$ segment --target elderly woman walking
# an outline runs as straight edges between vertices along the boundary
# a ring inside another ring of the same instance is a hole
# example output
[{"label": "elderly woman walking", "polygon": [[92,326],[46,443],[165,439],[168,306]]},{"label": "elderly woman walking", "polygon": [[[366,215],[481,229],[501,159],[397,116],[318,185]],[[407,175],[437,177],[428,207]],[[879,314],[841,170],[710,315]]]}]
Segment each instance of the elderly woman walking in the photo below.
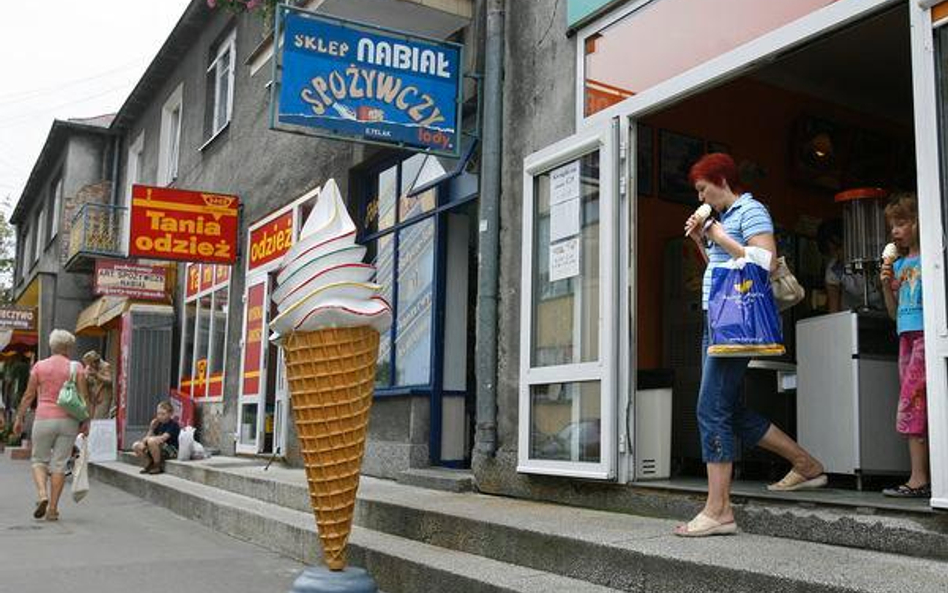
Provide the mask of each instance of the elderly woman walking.
[{"label": "elderly woman walking", "polygon": [[[767,487],[772,491],[789,491],[822,487],[827,483],[822,464],[771,422],[743,406],[741,399],[745,371],[750,359],[745,357],[707,357],[708,328],[706,323],[702,355],[702,376],[698,399],[697,413],[703,458],[708,473],[708,493],[704,509],[689,523],[679,526],[675,534],[690,537],[737,533],[737,527],[730,502],[730,494],[736,435],[748,447],[756,445],[778,454],[792,464],[792,468],[782,480]],[[736,164],[728,154],[714,153],[703,156],[692,168],[689,177],[697,192],[699,200],[717,213],[717,219],[710,218],[706,221],[695,213],[685,223],[685,233],[696,242],[707,263],[703,284],[703,308],[707,312],[711,283],[712,269],[731,259],[745,257],[745,247],[751,246],[767,250],[776,263],[776,247],[773,222],[767,209],[749,193],[740,193]]]},{"label": "elderly woman walking", "polygon": [[21,432],[24,417],[35,399],[39,399],[32,429],[32,469],[38,500],[33,514],[34,518],[55,521],[59,519],[58,504],[64,487],[66,464],[72,453],[74,443],[78,433],[88,434],[88,423],[81,424],[57,404],[59,393],[65,382],[72,377],[83,400],[88,402],[87,384],[81,364],[69,359],[75,344],[75,337],[66,330],[52,330],[49,338],[50,356],[36,363],[32,368],[26,390],[17,411],[14,430],[17,434]]}]

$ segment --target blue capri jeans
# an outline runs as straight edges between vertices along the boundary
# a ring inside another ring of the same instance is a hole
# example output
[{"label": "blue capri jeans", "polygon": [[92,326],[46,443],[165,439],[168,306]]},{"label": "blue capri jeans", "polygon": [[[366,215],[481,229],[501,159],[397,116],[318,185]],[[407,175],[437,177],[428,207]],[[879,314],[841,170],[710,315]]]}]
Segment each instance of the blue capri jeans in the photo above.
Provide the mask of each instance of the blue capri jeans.
[{"label": "blue capri jeans", "polygon": [[755,446],[769,429],[771,422],[743,406],[742,397],[744,375],[750,359],[745,357],[709,357],[706,352],[710,340],[706,323],[702,344],[702,375],[697,408],[697,417],[701,439],[703,462],[708,463],[725,463],[734,461],[736,448],[735,437],[739,437],[745,446]]}]

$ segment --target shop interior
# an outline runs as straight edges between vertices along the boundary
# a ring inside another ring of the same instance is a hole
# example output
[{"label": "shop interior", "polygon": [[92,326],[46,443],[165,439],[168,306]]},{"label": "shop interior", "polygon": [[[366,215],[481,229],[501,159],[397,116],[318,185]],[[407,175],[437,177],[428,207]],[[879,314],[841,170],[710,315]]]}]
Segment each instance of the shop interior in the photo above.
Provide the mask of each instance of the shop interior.
[{"label": "shop interior", "polygon": [[[830,315],[830,300],[824,280],[829,254],[820,252],[820,229],[843,228],[844,264],[876,282],[880,252],[888,240],[881,211],[887,200],[861,188],[915,191],[912,84],[908,10],[899,6],[804,45],[736,78],[637,120],[636,286],[635,345],[638,373],[635,417],[637,446],[635,480],[641,485],[702,487],[704,474],[695,411],[700,375],[702,261],[690,240],[681,237],[684,220],[698,205],[696,194],[687,181],[687,170],[703,153],[722,151],[734,156],[747,189],[769,208],[777,229],[778,249],[808,293],[803,303],[782,313],[787,355],[752,361],[745,382],[745,401],[825,460],[833,488],[870,492],[898,482],[909,471],[906,443],[895,431],[895,409],[898,393],[896,328],[874,301],[854,295],[842,305],[844,312]],[[743,448],[735,467],[737,483],[755,487],[781,478],[789,468],[781,459],[761,450]],[[660,396],[663,382],[671,389],[671,440],[667,466],[659,460],[662,445],[641,442],[661,414],[647,403],[649,391]],[[859,386],[843,383],[834,374],[852,375],[854,364]],[[847,327],[856,327],[858,338],[850,341]],[[841,443],[855,447],[856,451],[840,451]]]}]

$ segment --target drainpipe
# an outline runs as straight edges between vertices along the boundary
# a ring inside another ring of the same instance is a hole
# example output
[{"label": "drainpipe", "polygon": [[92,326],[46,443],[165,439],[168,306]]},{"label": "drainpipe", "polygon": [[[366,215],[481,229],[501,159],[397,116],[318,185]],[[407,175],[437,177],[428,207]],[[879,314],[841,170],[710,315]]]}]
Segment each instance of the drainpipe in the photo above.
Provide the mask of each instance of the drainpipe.
[{"label": "drainpipe", "polygon": [[493,456],[497,448],[497,336],[499,225],[499,204],[501,189],[502,114],[505,0],[485,0],[486,18],[484,52],[485,56],[482,131],[482,150],[479,205],[479,238],[476,373],[477,379],[475,452],[485,456]]}]

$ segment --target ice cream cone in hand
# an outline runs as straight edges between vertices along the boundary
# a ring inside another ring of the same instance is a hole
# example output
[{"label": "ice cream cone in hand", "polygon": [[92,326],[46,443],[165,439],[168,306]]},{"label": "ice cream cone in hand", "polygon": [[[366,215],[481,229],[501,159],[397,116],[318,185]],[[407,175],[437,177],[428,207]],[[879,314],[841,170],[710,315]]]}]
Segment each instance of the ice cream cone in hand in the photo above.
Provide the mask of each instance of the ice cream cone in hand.
[{"label": "ice cream cone in hand", "polygon": [[381,287],[366,281],[375,273],[371,266],[361,263],[365,249],[354,245],[355,229],[335,184],[331,179],[322,190],[297,242],[284,258],[273,295],[279,314],[270,325],[274,339],[284,347],[287,377],[293,412],[304,460],[311,501],[327,566],[332,570],[343,570],[346,565],[346,547],[352,524],[370,411],[373,397],[380,333],[391,324],[391,308],[378,294]]},{"label": "ice cream cone in hand", "polygon": [[707,204],[703,204],[697,208],[693,215],[697,223],[686,232],[686,236],[696,228],[703,227],[708,218],[712,212],[711,206]]},{"label": "ice cream cone in hand", "polygon": [[882,258],[883,262],[887,264],[891,264],[895,262],[899,257],[899,251],[897,247],[894,243],[888,243],[885,247],[883,251]]}]

